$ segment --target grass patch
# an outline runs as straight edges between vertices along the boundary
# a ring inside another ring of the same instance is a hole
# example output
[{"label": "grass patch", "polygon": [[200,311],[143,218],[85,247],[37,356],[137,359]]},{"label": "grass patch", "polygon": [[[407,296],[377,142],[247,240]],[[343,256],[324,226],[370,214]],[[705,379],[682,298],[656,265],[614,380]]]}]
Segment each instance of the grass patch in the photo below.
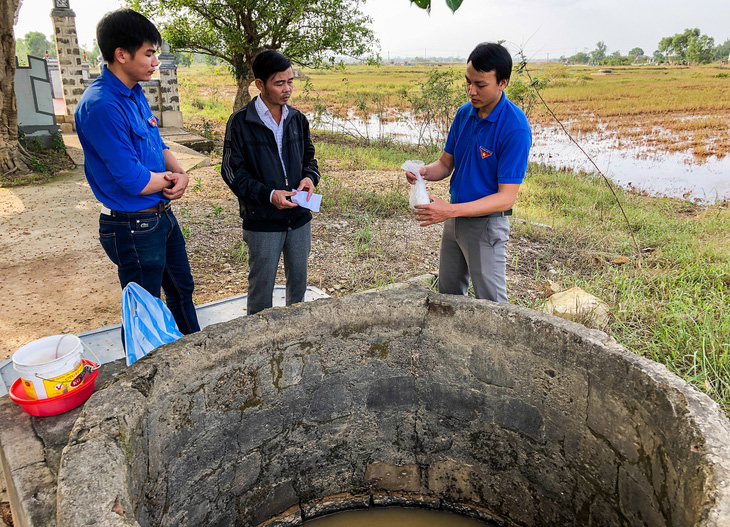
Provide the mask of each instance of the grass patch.
[{"label": "grass patch", "polygon": [[370,218],[385,218],[409,212],[408,195],[395,185],[390,190],[375,190],[369,191],[348,186],[341,183],[336,176],[324,174],[318,188],[323,195],[323,202],[322,211],[332,213],[340,214],[347,217]]},{"label": "grass patch", "polygon": [[340,168],[348,170],[390,170],[397,169],[408,159],[436,159],[440,154],[441,148],[436,146],[428,146],[418,147],[414,145],[402,144],[387,140],[377,141],[366,141],[344,136],[340,134],[318,131],[312,131],[313,141],[315,145],[317,159],[322,163],[330,163]]},{"label": "grass patch", "polygon": [[[600,67],[549,65],[533,64],[528,68],[547,103],[573,134],[610,133],[627,142],[638,141],[649,151],[692,152],[700,161],[716,155],[719,159],[730,152],[730,108],[727,104],[727,67],[718,65],[694,66],[625,66],[612,68],[612,75],[599,74]],[[310,115],[326,110],[329,114],[344,119],[362,118],[362,112],[379,116],[381,123],[389,122],[410,111],[418,86],[436,72],[453,74],[457,85],[462,83],[464,64],[420,65],[383,65],[377,66],[353,65],[327,70],[303,69],[304,76],[296,79],[291,105]],[[222,136],[224,126],[230,114],[237,87],[227,67],[199,65],[178,69],[181,110],[196,131],[205,135],[206,131]],[[544,108],[538,103],[524,75],[513,75],[509,96],[527,110],[533,123],[554,124]],[[251,95],[258,92],[252,85]]]},{"label": "grass patch", "polygon": [[[629,229],[604,183],[593,177],[532,165],[515,207],[520,216],[535,222],[552,225],[553,230],[546,230],[528,225],[515,224],[513,235],[545,240],[554,252],[569,255],[569,262],[561,271],[561,282],[566,286],[577,285],[608,302],[611,307],[611,320],[604,329],[629,349],[666,365],[669,369],[704,391],[730,412],[730,213],[726,203],[702,207],[678,199],[650,198],[618,190],[620,198],[642,251],[641,266],[629,234]],[[630,258],[631,264],[618,266],[609,262],[620,255]]]}]

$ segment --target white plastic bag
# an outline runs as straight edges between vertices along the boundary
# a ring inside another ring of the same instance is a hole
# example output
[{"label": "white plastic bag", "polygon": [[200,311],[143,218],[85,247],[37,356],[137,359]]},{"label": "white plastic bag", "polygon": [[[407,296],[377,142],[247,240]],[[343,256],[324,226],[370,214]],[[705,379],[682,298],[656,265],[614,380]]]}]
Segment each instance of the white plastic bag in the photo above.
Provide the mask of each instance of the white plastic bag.
[{"label": "white plastic bag", "polygon": [[409,198],[409,204],[415,211],[415,205],[422,205],[429,204],[430,200],[426,189],[424,180],[420,174],[420,170],[424,165],[423,161],[417,160],[409,160],[404,163],[401,168],[402,169],[415,175],[417,179],[411,190]]},{"label": "white plastic bag", "polygon": [[124,331],[124,342],[126,351],[127,367],[154,349],[164,344],[174,341],[182,336],[171,313],[161,299],[154,297],[135,282],[130,282],[124,289],[122,293],[122,323]]}]

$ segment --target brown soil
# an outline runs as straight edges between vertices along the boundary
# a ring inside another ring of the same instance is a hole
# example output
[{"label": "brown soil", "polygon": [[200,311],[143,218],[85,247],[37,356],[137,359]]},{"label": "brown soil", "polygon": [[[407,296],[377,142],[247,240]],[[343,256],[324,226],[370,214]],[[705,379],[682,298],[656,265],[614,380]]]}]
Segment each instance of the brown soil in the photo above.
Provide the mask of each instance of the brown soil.
[{"label": "brown soil", "polygon": [[[44,185],[0,189],[0,360],[6,359],[21,345],[44,336],[66,332],[77,333],[120,322],[120,291],[115,268],[107,258],[97,240],[98,205],[85,180],[82,168],[78,167],[64,177]],[[313,224],[313,246],[310,260],[309,283],[333,296],[348,294],[437,270],[441,226],[420,228],[409,213],[388,217],[368,217],[354,210],[346,213],[323,212],[316,215]],[[174,207],[184,231],[189,231],[187,246],[196,283],[195,301],[199,304],[246,292],[247,286],[247,266],[245,254],[241,254],[241,230],[237,202],[222,181],[215,165],[190,171],[191,181],[186,194]],[[537,260],[542,271],[561,264],[547,246],[518,236],[508,247],[508,285],[510,297],[519,303],[530,304],[537,289],[535,270]],[[325,165],[323,171],[346,186],[386,190],[404,184],[400,172],[348,171]],[[284,283],[281,268],[278,283]]]}]

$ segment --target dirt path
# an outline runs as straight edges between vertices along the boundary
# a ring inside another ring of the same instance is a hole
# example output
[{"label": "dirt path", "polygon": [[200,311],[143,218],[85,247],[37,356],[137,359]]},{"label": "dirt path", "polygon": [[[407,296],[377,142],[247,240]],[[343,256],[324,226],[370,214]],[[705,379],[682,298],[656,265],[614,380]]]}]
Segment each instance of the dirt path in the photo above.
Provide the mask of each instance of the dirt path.
[{"label": "dirt path", "polygon": [[120,295],[115,269],[109,265],[96,237],[99,210],[98,205],[84,177],[82,167],[77,167],[69,177],[41,186],[33,186],[10,189],[0,188],[0,314],[0,360],[4,360],[21,345],[46,335],[68,332],[76,333],[99,327],[107,323],[116,323]]},{"label": "dirt path", "polygon": [[[121,296],[115,267],[107,258],[97,240],[99,208],[80,167],[53,183],[0,190],[0,361],[7,358],[22,345],[44,336],[66,332],[78,333],[120,322]],[[335,297],[438,270],[439,225],[421,229],[410,215],[378,217],[346,210],[341,212],[321,212],[313,222],[313,244],[309,267],[309,283]],[[191,182],[185,195],[175,206],[175,213],[188,236],[186,243],[196,284],[194,299],[198,305],[247,291],[247,264],[240,252],[241,230],[236,200],[222,181],[217,166],[191,169],[209,160],[191,151],[171,145],[181,163],[190,172]],[[508,246],[508,295],[515,301],[525,304],[537,289],[534,268],[546,269],[562,265],[546,246],[515,235]],[[322,170],[348,188],[382,192],[405,184],[399,171],[351,171],[325,160]],[[68,148],[77,163],[81,163],[80,152],[72,146]],[[448,187],[436,188],[430,191],[445,193]],[[65,138],[68,147],[75,140],[74,136]],[[284,282],[283,267],[277,282]]]},{"label": "dirt path", "polygon": [[[115,268],[107,258],[97,240],[99,205],[85,179],[82,166],[77,166],[72,172],[58,180],[44,185],[13,188],[0,188],[0,361],[6,359],[23,344],[48,335],[70,332],[77,333],[120,322],[121,294]],[[200,163],[203,158],[191,151],[173,146],[185,169]],[[79,165],[83,159],[75,136],[65,136],[65,141],[72,157]]]}]

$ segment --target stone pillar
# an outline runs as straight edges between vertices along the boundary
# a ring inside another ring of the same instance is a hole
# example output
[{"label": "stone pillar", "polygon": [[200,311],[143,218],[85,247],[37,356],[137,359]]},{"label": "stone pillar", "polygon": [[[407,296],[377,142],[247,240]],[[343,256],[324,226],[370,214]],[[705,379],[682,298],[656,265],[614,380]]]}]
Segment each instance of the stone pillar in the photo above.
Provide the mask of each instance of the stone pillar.
[{"label": "stone pillar", "polygon": [[160,63],[159,69],[160,79],[160,84],[161,126],[167,128],[182,128],[183,124],[182,117],[179,107],[179,99],[177,79],[177,68],[174,62],[175,56],[170,53],[169,44],[163,40],[159,57]]},{"label": "stone pillar", "polygon": [[74,11],[70,9],[68,0],[54,0],[54,8],[51,13],[54,29],[57,53],[64,98],[66,107],[66,116],[70,117],[67,122],[73,123],[73,114],[84,90],[80,51],[77,36]]}]

